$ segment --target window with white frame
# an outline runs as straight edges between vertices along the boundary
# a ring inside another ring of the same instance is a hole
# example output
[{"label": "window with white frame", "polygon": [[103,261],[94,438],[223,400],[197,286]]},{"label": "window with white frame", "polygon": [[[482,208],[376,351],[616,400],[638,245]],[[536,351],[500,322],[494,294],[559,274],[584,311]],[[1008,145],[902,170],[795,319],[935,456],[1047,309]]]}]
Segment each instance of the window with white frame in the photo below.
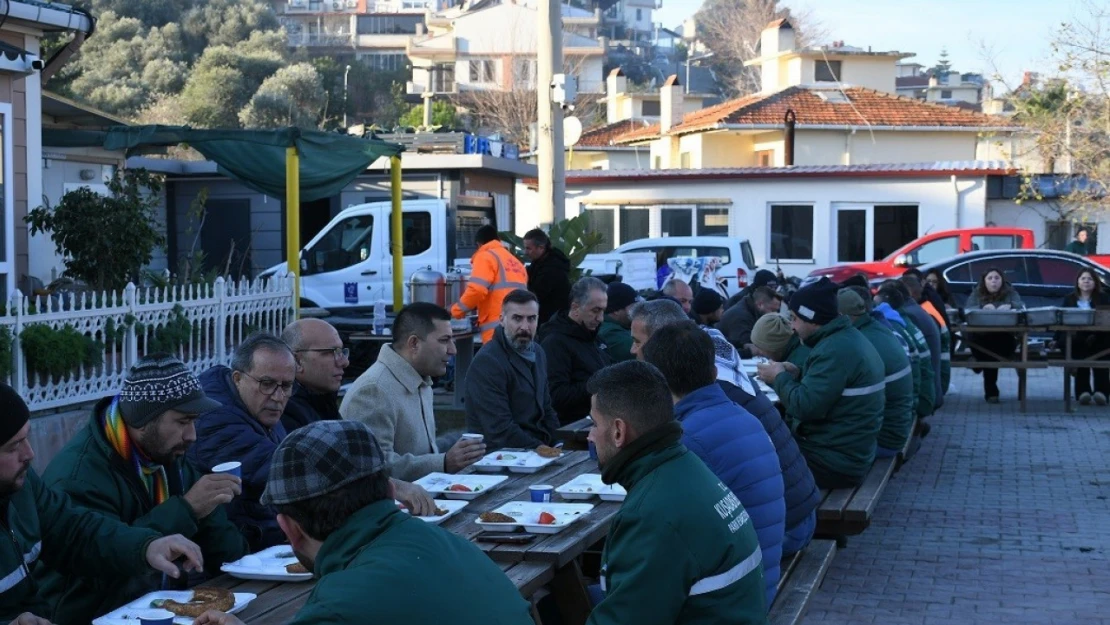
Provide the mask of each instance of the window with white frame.
[{"label": "window with white frame", "polygon": [[471,83],[492,83],[496,82],[496,64],[494,59],[473,59],[469,61],[469,77]]},{"label": "window with white frame", "polygon": [[407,58],[405,54],[401,53],[370,53],[362,57],[364,63],[368,66],[376,70],[383,71],[397,71],[407,68]]},{"label": "window with white frame", "polygon": [[588,230],[602,234],[606,243],[596,251],[603,252],[639,239],[653,237],[698,236],[728,236],[729,209],[726,205],[682,205],[636,206],[591,206],[584,209],[588,217]]},{"label": "window with white frame", "polygon": [[517,86],[534,86],[536,77],[536,59],[516,58],[513,64],[514,81]]},{"label": "window with white frame", "polygon": [[793,204],[776,204],[770,206],[770,258],[774,260],[813,260],[813,221],[814,209],[813,205]]}]

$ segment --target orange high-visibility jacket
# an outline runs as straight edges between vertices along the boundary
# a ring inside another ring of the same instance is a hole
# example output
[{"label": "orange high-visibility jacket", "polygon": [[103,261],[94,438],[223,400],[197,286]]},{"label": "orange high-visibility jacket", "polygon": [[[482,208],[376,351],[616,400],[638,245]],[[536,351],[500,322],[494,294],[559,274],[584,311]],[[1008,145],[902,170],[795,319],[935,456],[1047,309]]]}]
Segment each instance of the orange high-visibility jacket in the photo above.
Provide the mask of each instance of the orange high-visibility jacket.
[{"label": "orange high-visibility jacket", "polygon": [[946,324],[945,324],[943,315],[927,300],[924,300],[920,305],[927,313],[935,319],[941,328],[947,328]]},{"label": "orange high-visibility jacket", "polygon": [[483,342],[488,342],[493,339],[494,333],[498,325],[503,300],[508,293],[516,289],[527,289],[527,274],[524,265],[515,257],[505,249],[500,241],[494,240],[480,247],[471,260],[471,274],[465,291],[458,302],[451,309],[452,316],[458,320],[477,308],[479,325]]}]

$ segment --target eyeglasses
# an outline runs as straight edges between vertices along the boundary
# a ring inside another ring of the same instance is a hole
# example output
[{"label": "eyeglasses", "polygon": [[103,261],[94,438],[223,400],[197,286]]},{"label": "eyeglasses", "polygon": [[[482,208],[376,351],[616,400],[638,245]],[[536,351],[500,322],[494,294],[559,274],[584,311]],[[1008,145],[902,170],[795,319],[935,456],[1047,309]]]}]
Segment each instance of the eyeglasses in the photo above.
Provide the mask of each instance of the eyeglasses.
[{"label": "eyeglasses", "polygon": [[240,371],[241,374],[257,382],[259,391],[265,395],[273,396],[279,388],[282,392],[285,397],[291,396],[294,383],[290,382],[284,382],[280,383],[271,379],[258,379],[245,372]]},{"label": "eyeglasses", "polygon": [[350,349],[343,347],[337,347],[335,348],[316,348],[295,350],[296,353],[307,352],[328,353],[332,354],[333,358],[337,361],[348,358],[350,353]]}]

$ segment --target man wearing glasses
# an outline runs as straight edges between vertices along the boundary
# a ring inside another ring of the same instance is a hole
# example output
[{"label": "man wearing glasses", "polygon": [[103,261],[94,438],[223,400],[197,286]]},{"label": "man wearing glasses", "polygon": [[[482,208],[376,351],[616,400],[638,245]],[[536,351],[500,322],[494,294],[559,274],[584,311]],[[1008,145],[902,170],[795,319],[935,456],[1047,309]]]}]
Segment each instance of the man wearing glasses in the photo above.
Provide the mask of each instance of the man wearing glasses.
[{"label": "man wearing glasses", "polygon": [[296,385],[281,421],[288,433],[315,421],[340,419],[338,395],[343,380],[344,370],[349,364],[349,349],[344,347],[341,339],[334,327],[325,321],[313,318],[304,318],[291,323],[284,329],[281,339],[292,349],[297,361]]},{"label": "man wearing glasses", "polygon": [[196,423],[197,440],[186,455],[203,473],[224,462],[241,462],[242,495],[227,505],[228,517],[245,536],[252,552],[284,542],[285,537],[278,525],[273,510],[258,501],[266,485],[272,455],[287,433],[280,420],[292,395],[298,367],[293,352],[280,338],[268,333],[257,333],[246,338],[234,351],[230,368],[218,364],[198,377],[206,395],[223,405]]}]

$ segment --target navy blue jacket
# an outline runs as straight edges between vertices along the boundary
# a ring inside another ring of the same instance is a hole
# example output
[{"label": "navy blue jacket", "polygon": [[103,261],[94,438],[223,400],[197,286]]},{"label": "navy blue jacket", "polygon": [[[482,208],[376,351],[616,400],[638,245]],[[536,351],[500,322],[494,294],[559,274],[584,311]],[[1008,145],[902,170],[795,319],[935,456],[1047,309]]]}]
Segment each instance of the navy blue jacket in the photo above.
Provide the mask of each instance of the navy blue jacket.
[{"label": "navy blue jacket", "polygon": [[682,443],[699,457],[708,467],[737,497],[752,520],[761,547],[768,606],[773,602],[780,573],[780,563],[784,538],[786,509],[782,474],[775,448],[759,420],[729,399],[716,383],[690,393],[675,405],[676,417],[684,428]]},{"label": "navy blue jacket", "polygon": [[748,393],[742,388],[724,380],[718,380],[718,384],[729,399],[739,405],[758,419],[774,445],[779,461],[783,479],[786,508],[785,526],[787,532],[804,522],[820,503],[821,495],[811,471],[788,426],[771,400],[757,387],[753,386],[754,395]]},{"label": "navy blue jacket", "polygon": [[221,463],[235,461],[242,463],[241,472],[244,491],[227,506],[228,517],[240,530],[248,541],[252,552],[285,542],[286,538],[277,523],[275,510],[260,503],[260,497],[265,488],[273,453],[287,434],[280,422],[268,430],[256,419],[250,415],[231,379],[231,369],[218,365],[201,374],[199,380],[207,396],[221,403],[222,407],[206,414],[196,421],[197,442],[188,449],[187,455],[194,465],[206,473]]}]

